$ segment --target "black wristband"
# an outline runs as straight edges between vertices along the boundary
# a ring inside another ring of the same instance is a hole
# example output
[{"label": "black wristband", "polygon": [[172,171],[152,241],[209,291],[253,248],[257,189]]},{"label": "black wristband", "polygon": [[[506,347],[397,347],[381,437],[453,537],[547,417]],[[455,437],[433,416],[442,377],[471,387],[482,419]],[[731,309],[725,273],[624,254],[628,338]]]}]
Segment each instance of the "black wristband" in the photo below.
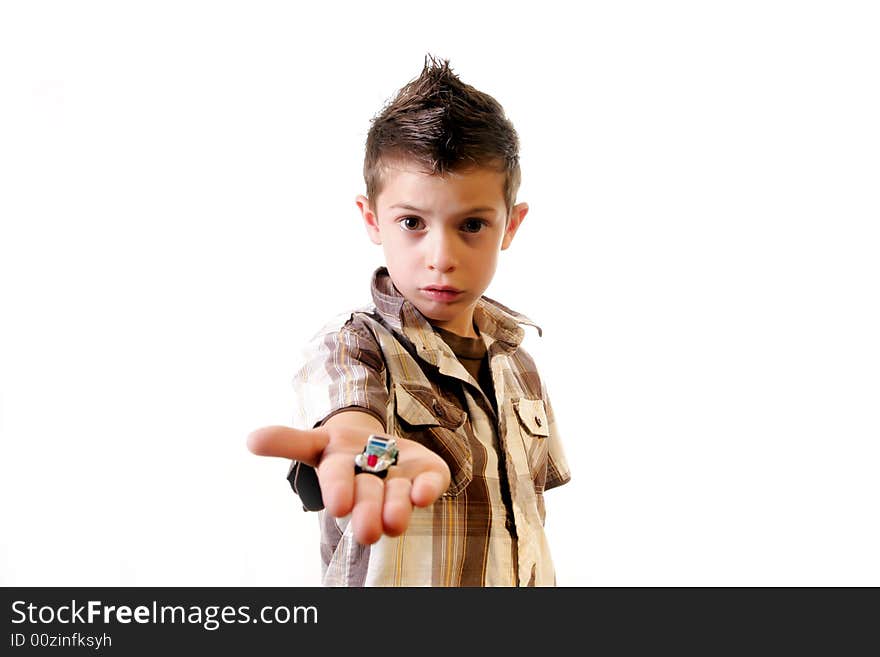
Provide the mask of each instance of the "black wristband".
[{"label": "black wristband", "polygon": [[299,462],[293,462],[288,474],[287,478],[293,490],[300,498],[302,502],[304,511],[318,511],[324,508],[323,499],[316,471],[313,467],[307,465]]}]

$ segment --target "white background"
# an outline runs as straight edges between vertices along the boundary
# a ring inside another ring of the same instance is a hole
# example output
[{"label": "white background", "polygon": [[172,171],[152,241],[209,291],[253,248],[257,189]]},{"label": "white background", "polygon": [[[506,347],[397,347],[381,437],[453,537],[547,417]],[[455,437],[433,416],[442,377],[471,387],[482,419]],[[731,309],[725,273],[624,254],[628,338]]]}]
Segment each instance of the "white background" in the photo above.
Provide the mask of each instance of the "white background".
[{"label": "white background", "polygon": [[369,276],[383,256],[364,233],[353,198],[365,190],[361,171],[368,121],[400,87],[419,73],[427,52],[447,58],[460,78],[499,99],[521,136],[523,181],[519,197],[532,209],[487,294],[537,320],[545,337],[528,328],[527,344],[548,382],[573,473],[572,483],[547,493],[548,531],[560,584],[596,586],[879,585],[880,283],[880,24],[873,2],[454,2],[337,4],[242,2],[3,2],[0,15],[0,585],[318,585],[318,529],[285,482],[286,461],[252,456],[244,446],[249,430],[293,420],[292,377],[302,345],[331,315],[367,301]]}]

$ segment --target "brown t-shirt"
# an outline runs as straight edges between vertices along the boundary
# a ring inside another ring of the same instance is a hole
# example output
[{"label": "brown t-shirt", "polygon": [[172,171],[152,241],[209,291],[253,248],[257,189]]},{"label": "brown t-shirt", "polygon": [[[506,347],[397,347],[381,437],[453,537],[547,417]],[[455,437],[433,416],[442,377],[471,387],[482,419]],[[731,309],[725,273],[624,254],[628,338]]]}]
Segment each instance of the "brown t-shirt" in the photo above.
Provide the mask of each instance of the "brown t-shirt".
[{"label": "brown t-shirt", "polygon": [[455,355],[465,368],[478,383],[486,396],[490,401],[497,415],[497,410],[494,392],[494,386],[490,370],[486,344],[481,335],[474,338],[464,337],[435,326],[434,329],[452,350]]}]

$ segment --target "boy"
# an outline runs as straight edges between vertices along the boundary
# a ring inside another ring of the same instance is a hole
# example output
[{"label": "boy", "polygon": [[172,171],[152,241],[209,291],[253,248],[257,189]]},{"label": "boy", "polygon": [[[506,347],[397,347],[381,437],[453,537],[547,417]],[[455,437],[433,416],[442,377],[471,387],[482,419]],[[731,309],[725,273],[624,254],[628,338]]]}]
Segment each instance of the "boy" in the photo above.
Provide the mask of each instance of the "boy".
[{"label": "boy", "polygon": [[541,330],[527,318],[482,295],[494,276],[499,252],[509,246],[528,211],[527,203],[514,204],[520,181],[517,134],[496,100],[457,79],[446,61],[427,60],[420,77],[407,84],[373,122],[367,138],[364,170],[367,196],[356,197],[370,240],[383,248],[386,264],[372,275],[373,304],[339,317],[320,331],[306,351],[306,360],[295,379],[304,430],[268,426],[249,435],[248,444],[254,453],[295,459],[288,478],[307,509],[321,509],[323,584],[333,586],[554,586],[555,576],[544,532],[543,491],[570,480],[546,392],[530,357],[520,346],[526,324]]}]

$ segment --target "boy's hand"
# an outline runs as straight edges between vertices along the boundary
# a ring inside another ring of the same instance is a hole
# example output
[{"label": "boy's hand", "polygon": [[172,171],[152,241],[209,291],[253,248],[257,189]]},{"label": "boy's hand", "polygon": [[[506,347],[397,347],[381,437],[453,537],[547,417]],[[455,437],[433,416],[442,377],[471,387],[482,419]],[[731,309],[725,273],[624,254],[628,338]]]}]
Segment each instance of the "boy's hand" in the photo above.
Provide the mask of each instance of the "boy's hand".
[{"label": "boy's hand", "polygon": [[[269,426],[257,430],[248,435],[247,446],[253,454],[291,459],[316,467],[326,511],[337,518],[350,514],[354,536],[362,544],[374,544],[382,535],[397,536],[407,530],[413,506],[424,507],[433,503],[448,489],[451,473],[442,458],[422,445],[410,440],[397,438],[399,453],[397,465],[389,467],[385,480],[369,473],[354,474],[354,457],[363,451],[369,434],[385,435],[377,421],[372,420],[380,430],[373,430],[369,423],[353,426],[343,420],[310,430],[300,430],[282,426]],[[342,419],[340,414],[329,420]]]}]

